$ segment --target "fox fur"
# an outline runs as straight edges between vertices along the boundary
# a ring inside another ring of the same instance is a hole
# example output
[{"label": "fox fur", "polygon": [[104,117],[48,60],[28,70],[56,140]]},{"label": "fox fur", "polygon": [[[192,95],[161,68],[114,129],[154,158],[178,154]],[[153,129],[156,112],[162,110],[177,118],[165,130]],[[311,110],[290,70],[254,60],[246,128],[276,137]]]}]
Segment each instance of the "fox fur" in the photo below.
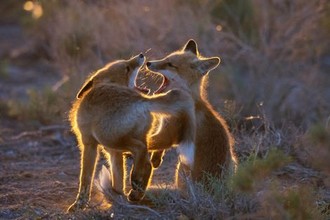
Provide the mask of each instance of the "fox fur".
[{"label": "fox fur", "polygon": [[[152,119],[151,113],[156,114],[176,115],[185,112],[189,112],[190,117],[194,120],[194,105],[190,95],[179,90],[172,90],[165,93],[152,96],[146,96],[131,88],[138,72],[145,62],[145,57],[141,54],[128,60],[121,60],[110,63],[98,71],[87,80],[79,92],[70,113],[70,120],[73,131],[77,138],[81,152],[81,167],[79,189],[76,201],[69,207],[68,211],[72,211],[85,208],[88,204],[90,196],[98,152],[98,145],[110,154],[111,176],[113,190],[124,195],[124,181],[123,181],[125,170],[123,163],[123,153],[129,152],[133,157],[133,167],[130,175],[130,179],[132,187],[128,195],[128,199],[132,201],[136,201],[143,198],[144,192],[148,185],[152,169],[149,159],[147,145],[147,134],[151,127]],[[186,134],[186,143],[193,145],[195,134],[194,122]]]},{"label": "fox fur", "polygon": [[[208,85],[208,76],[210,71],[214,69],[220,64],[220,57],[213,57],[207,58],[200,55],[197,44],[194,40],[189,40],[183,48],[170,54],[163,59],[147,62],[148,69],[154,72],[159,72],[165,77],[167,84],[162,91],[167,91],[174,88],[186,91],[190,94],[194,101],[196,121],[196,134],[195,145],[190,146],[178,144],[177,140],[183,125],[188,118],[180,116],[174,116],[167,120],[162,120],[162,116],[157,118],[153,121],[153,127],[148,138],[148,149],[157,150],[152,156],[151,161],[160,161],[163,154],[163,149],[167,149],[173,145],[179,145],[178,146],[179,160],[176,176],[176,183],[179,188],[185,187],[185,182],[182,176],[190,176],[193,181],[202,181],[205,173],[220,177],[227,171],[234,171],[237,163],[233,148],[234,144],[234,140],[228,129],[226,122],[212,107],[207,98],[206,86]],[[183,172],[188,175],[180,175]]]}]

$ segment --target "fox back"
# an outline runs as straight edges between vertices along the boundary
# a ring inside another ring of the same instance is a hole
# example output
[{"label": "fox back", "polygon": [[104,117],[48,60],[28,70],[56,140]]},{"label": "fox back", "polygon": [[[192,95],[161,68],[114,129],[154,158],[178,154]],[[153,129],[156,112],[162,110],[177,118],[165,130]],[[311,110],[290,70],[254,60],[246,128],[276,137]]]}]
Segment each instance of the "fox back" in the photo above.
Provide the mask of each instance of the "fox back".
[{"label": "fox back", "polygon": [[[102,134],[109,130],[111,126],[123,123],[115,121],[118,116],[126,114],[130,116],[139,115],[145,110],[137,105],[136,104],[142,97],[136,92],[127,86],[134,84],[136,76],[144,61],[144,56],[139,55],[127,60],[118,60],[108,64],[104,67],[100,69],[87,79],[78,93],[76,99],[70,112],[70,121],[74,132],[79,138],[82,132],[88,133],[91,135],[93,129],[98,128]],[[148,125],[150,117],[146,119]],[[99,122],[98,126],[94,125]],[[113,117],[109,117],[110,114]]]}]

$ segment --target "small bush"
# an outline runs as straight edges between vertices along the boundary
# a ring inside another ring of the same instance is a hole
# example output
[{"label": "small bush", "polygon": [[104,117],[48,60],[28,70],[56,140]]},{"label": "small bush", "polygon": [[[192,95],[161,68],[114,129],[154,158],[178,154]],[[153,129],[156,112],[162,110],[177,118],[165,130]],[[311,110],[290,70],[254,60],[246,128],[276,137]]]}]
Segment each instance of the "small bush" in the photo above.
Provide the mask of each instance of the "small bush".
[{"label": "small bush", "polygon": [[286,189],[281,190],[279,186],[275,187],[264,195],[263,202],[261,203],[262,209],[258,211],[261,215],[270,217],[276,219],[326,219],[326,216],[322,214],[320,209],[317,205],[315,201],[317,199],[317,195],[311,187],[304,186],[294,187],[290,187]]},{"label": "small bush", "polygon": [[258,185],[262,183],[266,178],[266,177],[270,176],[271,172],[276,170],[288,164],[292,160],[280,151],[275,149],[271,149],[263,160],[258,158],[252,157],[238,166],[237,173],[233,177],[231,181],[233,185],[234,189],[239,190],[245,192],[250,192],[256,190]]},{"label": "small bush", "polygon": [[7,105],[8,107],[8,115],[17,119],[24,122],[25,121],[29,122],[33,121],[37,123],[43,124],[56,123],[60,123],[62,110],[61,108],[58,95],[49,88],[46,88],[40,91],[33,89],[28,90],[28,100],[24,101],[20,101],[12,99],[8,101]]}]

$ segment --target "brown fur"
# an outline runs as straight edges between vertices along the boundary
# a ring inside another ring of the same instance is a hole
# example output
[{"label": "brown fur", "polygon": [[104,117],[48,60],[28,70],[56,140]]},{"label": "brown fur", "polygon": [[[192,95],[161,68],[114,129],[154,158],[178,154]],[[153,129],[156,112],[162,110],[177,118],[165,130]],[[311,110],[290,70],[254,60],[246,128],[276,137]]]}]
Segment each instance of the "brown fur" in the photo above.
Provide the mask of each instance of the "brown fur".
[{"label": "brown fur", "polygon": [[[123,153],[128,152],[132,154],[134,161],[133,167],[131,173],[131,182],[132,188],[128,196],[129,200],[140,200],[144,195],[144,191],[148,185],[151,172],[151,168],[146,145],[146,136],[150,128],[152,118],[150,113],[169,114],[175,114],[179,112],[191,111],[193,103],[189,95],[177,90],[172,90],[166,93],[149,97],[140,94],[128,86],[132,81],[131,77],[135,76],[144,62],[144,56],[140,55],[127,60],[122,60],[111,63],[88,79],[78,94],[77,99],[73,105],[70,115],[70,119],[73,130],[77,137],[81,151],[81,169],[79,189],[76,201],[69,207],[68,211],[72,211],[78,208],[85,208],[89,200],[97,156],[97,151],[98,145],[102,146],[110,155],[112,188],[119,193],[123,194],[124,184],[123,178],[125,170],[123,164]],[[190,131],[190,136],[192,142],[194,140],[195,130],[193,126]]]},{"label": "brown fur", "polygon": [[[205,58],[200,55],[197,48],[197,44],[191,39],[182,50],[173,53],[160,60],[152,61],[147,63],[148,68],[152,71],[158,72],[164,75],[170,83],[166,89],[174,89],[172,88],[182,89],[189,92],[193,98],[195,103],[196,126],[195,152],[192,165],[186,164],[182,160],[178,165],[178,171],[176,175],[178,187],[182,187],[184,183],[179,174],[183,170],[188,171],[194,181],[202,181],[205,173],[220,177],[224,170],[230,169],[230,166],[235,166],[237,162],[233,152],[233,146],[234,142],[224,119],[214,110],[207,100],[205,88],[208,82],[208,72],[218,66],[220,59],[217,57]],[[165,149],[173,145],[177,144],[177,138],[182,125],[182,120],[187,120],[180,117],[174,117],[166,121],[159,127],[158,123],[154,120],[153,127],[153,135],[148,136],[148,149]],[[152,156],[152,160],[157,160],[163,155],[159,153]],[[181,154],[179,149],[180,159]]]}]

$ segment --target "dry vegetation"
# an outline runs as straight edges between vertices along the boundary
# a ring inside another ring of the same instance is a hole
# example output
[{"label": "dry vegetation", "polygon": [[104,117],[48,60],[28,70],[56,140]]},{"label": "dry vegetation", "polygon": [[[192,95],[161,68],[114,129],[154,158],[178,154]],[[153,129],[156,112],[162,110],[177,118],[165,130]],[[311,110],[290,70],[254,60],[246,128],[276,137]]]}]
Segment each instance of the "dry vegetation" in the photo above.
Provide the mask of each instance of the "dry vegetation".
[{"label": "dry vegetation", "polygon": [[[301,0],[297,1],[277,0],[199,0],[187,1],[179,0],[157,1],[148,0],[134,1],[121,0],[75,1],[46,0],[35,2],[39,7],[23,12],[23,2],[4,1],[3,7],[7,12],[0,16],[0,25],[4,33],[14,19],[16,26],[23,27],[25,38],[11,39],[13,46],[1,42],[0,83],[0,152],[1,164],[0,183],[0,218],[23,219],[27,218],[118,219],[126,218],[179,219],[330,219],[330,76],[330,3],[325,0]],[[207,176],[209,184],[192,185],[187,197],[183,197],[170,188],[176,157],[174,151],[168,152],[162,169],[155,173],[155,185],[166,182],[167,186],[159,186],[156,193],[150,192],[147,205],[131,204],[116,200],[111,207],[105,208],[97,202],[88,210],[71,215],[64,214],[65,209],[73,200],[76,193],[79,168],[78,153],[66,122],[68,109],[85,77],[111,60],[125,58],[146,51],[149,58],[156,59],[180,47],[190,38],[196,39],[203,55],[222,57],[222,64],[210,74],[209,97],[214,107],[225,116],[236,138],[236,150],[240,163],[237,174],[231,178],[222,180]],[[12,193],[31,184],[31,195]],[[28,162],[34,160],[30,165],[20,165],[13,168],[11,164],[21,159]],[[34,186],[44,182],[53,187],[50,194],[47,188]],[[17,179],[21,185],[10,185],[17,175],[24,179]],[[55,168],[34,161],[50,161]],[[37,16],[41,6],[43,15]],[[57,167],[60,177],[56,176]],[[39,174],[45,176],[36,178]]]}]

